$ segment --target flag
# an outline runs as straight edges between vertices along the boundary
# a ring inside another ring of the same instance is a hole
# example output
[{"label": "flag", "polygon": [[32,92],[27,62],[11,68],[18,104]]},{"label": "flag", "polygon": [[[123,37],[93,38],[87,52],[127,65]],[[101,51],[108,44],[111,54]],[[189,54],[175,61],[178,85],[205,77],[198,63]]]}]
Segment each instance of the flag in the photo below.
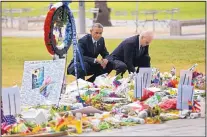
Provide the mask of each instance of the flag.
[{"label": "flag", "polygon": [[193,110],[193,106],[192,101],[188,101],[189,110]]},{"label": "flag", "polygon": [[5,117],[7,125],[15,124],[16,122],[16,120],[14,116],[12,115],[6,115]]},{"label": "flag", "polygon": [[200,112],[201,110],[201,108],[199,107],[201,107],[199,102],[195,100],[193,102],[193,107],[195,108],[195,112]]},{"label": "flag", "polygon": [[1,123],[5,123],[4,122],[8,125],[10,125],[16,123],[16,120],[14,116],[12,115],[8,115],[4,116],[2,108],[2,100],[1,102]]},{"label": "flag", "polygon": [[192,112],[200,112],[201,111],[200,108],[200,103],[199,105],[198,101],[194,100],[192,104],[192,101],[188,101],[189,110],[192,110]]}]

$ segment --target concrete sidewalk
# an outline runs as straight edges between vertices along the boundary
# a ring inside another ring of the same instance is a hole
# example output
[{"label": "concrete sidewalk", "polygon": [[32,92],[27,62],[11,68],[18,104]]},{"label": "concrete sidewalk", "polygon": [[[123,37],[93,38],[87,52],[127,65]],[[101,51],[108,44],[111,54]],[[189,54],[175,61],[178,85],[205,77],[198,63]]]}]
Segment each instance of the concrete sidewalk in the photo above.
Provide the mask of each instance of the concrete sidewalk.
[{"label": "concrete sidewalk", "polygon": [[100,132],[96,132],[84,133],[79,136],[205,136],[206,127],[205,126],[205,120],[204,118],[200,118],[198,119],[183,119],[167,121],[166,123],[162,124],[147,124],[134,126],[126,127],[122,127],[122,129],[106,130]]}]

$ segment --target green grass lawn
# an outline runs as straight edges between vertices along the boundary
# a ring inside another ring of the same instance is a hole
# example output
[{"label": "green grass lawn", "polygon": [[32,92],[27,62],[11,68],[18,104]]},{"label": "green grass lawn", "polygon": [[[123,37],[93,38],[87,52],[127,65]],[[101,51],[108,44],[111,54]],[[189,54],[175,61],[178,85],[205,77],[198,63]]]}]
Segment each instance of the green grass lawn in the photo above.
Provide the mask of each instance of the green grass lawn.
[{"label": "green grass lawn", "polygon": [[[184,19],[205,18],[205,2],[138,2],[138,9],[139,11],[146,10],[163,10],[175,8],[179,8],[180,12],[174,15],[174,18],[183,20]],[[19,15],[20,14],[15,14],[15,16],[31,16],[46,15],[48,11],[43,11],[43,8],[48,7],[49,3],[50,2],[30,2],[26,1],[28,2],[3,2],[2,4],[2,8],[27,8],[32,8],[33,10],[34,11],[23,14]],[[112,19],[122,19],[124,20],[135,19],[135,17],[131,15],[131,11],[135,11],[136,9],[136,2],[107,2],[108,6],[108,7],[112,9],[111,18]],[[156,15],[157,20],[158,19],[170,19],[170,15],[168,15],[164,13],[160,13]],[[115,15],[115,11],[121,11],[127,11],[128,16],[117,16]],[[87,10],[95,6],[94,2],[86,2],[85,5],[86,10]],[[70,4],[70,8],[73,9],[78,9],[78,2],[74,2]],[[140,13],[138,18],[142,20],[145,19],[145,15],[141,14]],[[92,18],[92,13],[86,13],[86,17],[88,18]],[[77,17],[77,13],[74,13],[74,16]],[[147,16],[148,19],[152,18],[151,16]],[[55,3],[57,2],[52,2]]]},{"label": "green grass lawn", "polygon": [[[193,65],[193,64],[198,63],[198,68],[197,66],[198,71],[205,72],[205,40],[154,40],[150,46],[151,63],[153,67],[160,68],[161,72],[168,71],[168,73],[173,65],[177,68],[177,72],[179,75],[180,69],[187,69]],[[3,87],[10,86],[16,84],[20,85],[22,80],[23,72],[24,61],[43,60],[49,60],[52,58],[47,51],[42,38],[15,38],[3,37],[2,40],[2,81]],[[107,39],[105,40],[107,48],[110,53],[121,41],[121,39]],[[67,64],[70,62],[72,55],[72,48],[69,49]],[[67,81],[69,82],[74,80],[74,76],[67,76]],[[113,71],[111,75],[114,75],[114,71]],[[125,73],[126,75],[129,73]]]}]

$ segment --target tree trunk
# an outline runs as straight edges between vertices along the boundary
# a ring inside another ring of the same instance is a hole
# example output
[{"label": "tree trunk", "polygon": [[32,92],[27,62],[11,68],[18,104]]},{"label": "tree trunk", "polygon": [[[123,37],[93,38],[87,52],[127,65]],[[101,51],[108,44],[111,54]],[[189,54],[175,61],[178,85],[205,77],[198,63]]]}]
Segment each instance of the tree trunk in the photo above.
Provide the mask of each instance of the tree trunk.
[{"label": "tree trunk", "polygon": [[[101,1],[96,0],[95,3],[95,8],[99,8],[99,13],[96,21],[94,22],[96,23],[100,23],[104,26],[112,26],[110,19],[110,15],[111,9],[107,7],[107,2]],[[95,14],[97,13],[94,13],[94,19],[96,16]]]}]

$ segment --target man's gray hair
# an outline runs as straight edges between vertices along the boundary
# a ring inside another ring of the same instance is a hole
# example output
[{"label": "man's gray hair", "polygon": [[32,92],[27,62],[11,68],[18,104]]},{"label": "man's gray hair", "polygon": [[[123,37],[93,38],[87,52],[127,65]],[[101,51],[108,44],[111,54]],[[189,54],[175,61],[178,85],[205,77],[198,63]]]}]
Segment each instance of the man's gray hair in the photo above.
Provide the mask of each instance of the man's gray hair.
[{"label": "man's gray hair", "polygon": [[99,23],[94,23],[92,27],[92,29],[95,27],[102,28],[103,30],[103,25]]},{"label": "man's gray hair", "polygon": [[149,37],[153,38],[154,36],[154,35],[153,31],[150,31],[149,30],[141,32],[140,36]]}]

